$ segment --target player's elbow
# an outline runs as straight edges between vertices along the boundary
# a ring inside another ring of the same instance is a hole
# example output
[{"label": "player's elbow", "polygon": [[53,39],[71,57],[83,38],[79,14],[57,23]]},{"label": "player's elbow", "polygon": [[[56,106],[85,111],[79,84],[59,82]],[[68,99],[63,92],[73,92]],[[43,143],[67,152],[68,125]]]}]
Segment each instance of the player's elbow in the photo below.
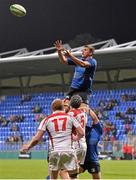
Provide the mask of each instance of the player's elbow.
[{"label": "player's elbow", "polygon": [[79,140],[80,139],[83,137],[84,137],[85,134],[83,133],[79,133],[78,136]]},{"label": "player's elbow", "polygon": [[82,62],[81,65],[81,67],[86,68],[88,68],[90,66],[84,62]]},{"label": "player's elbow", "polygon": [[84,135],[84,132],[80,133],[79,136],[80,138],[84,137],[85,133]]},{"label": "player's elbow", "polygon": [[65,60],[60,60],[60,63],[63,64],[67,64],[67,61]]},{"label": "player's elbow", "polygon": [[67,64],[67,61],[63,61],[62,64]]},{"label": "player's elbow", "polygon": [[82,62],[80,66],[86,68],[86,65],[83,63]]}]

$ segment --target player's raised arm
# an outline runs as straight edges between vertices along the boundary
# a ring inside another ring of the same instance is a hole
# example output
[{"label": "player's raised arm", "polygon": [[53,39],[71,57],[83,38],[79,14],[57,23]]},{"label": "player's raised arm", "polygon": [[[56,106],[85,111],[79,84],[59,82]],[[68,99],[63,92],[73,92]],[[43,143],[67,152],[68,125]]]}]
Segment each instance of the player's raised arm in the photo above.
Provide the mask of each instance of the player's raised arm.
[{"label": "player's raised arm", "polygon": [[93,124],[97,124],[99,121],[98,117],[97,116],[93,110],[91,109],[89,109],[89,113],[93,121]]},{"label": "player's raised arm", "polygon": [[65,54],[66,56],[71,58],[74,63],[82,67],[85,67],[86,68],[90,66],[90,63],[86,61],[84,61],[80,59],[79,59],[73,55],[70,51],[66,50],[65,49]]},{"label": "player's raised arm", "polygon": [[57,40],[54,44],[58,53],[59,59],[61,63],[66,64],[67,64],[67,59],[63,53],[64,49],[62,43],[62,41],[61,40]]}]

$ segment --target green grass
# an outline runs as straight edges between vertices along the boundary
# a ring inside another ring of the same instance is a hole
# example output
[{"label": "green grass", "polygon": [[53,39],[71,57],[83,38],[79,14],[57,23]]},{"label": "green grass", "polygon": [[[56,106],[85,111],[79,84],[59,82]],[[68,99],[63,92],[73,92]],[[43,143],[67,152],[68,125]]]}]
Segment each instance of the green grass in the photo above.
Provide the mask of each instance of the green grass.
[{"label": "green grass", "polygon": [[[0,160],[0,179],[45,179],[48,173],[48,169],[47,162],[44,160]],[[103,160],[105,161],[100,161],[102,174],[102,178],[105,179],[136,179],[136,161],[123,161]],[[89,173],[87,172],[84,173],[80,175],[80,179],[92,179],[89,177],[91,177]]]}]

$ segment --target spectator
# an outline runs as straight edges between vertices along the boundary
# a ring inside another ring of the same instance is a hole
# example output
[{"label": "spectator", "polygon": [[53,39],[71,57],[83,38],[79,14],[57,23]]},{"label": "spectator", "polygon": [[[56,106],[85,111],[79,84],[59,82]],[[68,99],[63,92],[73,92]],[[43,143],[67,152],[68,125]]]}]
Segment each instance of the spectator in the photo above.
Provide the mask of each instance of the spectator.
[{"label": "spectator", "polygon": [[2,116],[0,116],[0,123],[1,127],[6,127],[8,125],[8,121],[7,121],[6,117]]},{"label": "spectator", "polygon": [[136,145],[134,145],[133,154],[133,158],[136,159]]},{"label": "spectator", "polygon": [[16,116],[14,115],[10,115],[9,119],[11,123],[17,122],[16,121]]},{"label": "spectator", "polygon": [[42,111],[42,109],[40,105],[38,104],[36,105],[34,105],[36,106],[32,108],[32,112],[35,113],[41,113]]},{"label": "spectator", "polygon": [[125,124],[125,134],[128,134],[129,131],[131,131],[131,127],[130,124]]},{"label": "spectator", "polygon": [[22,122],[24,120],[24,116],[22,115],[10,115],[9,120],[11,123],[18,122]]},{"label": "spectator", "polygon": [[32,97],[31,95],[22,95],[21,99],[21,103],[29,101],[33,98]]},{"label": "spectator", "polygon": [[125,94],[121,96],[122,98],[123,103],[124,102],[129,101],[135,101],[136,99],[136,95],[135,94],[131,95],[130,95]]},{"label": "spectator", "polygon": [[13,135],[9,137],[7,137],[6,142],[7,143],[14,143],[23,142],[23,138],[19,135]]},{"label": "spectator", "polygon": [[124,155],[122,151],[122,145],[119,141],[115,141],[113,145],[113,158],[115,158],[117,160],[123,159],[124,157]]},{"label": "spectator", "polygon": [[124,102],[128,101],[129,97],[127,94],[123,94],[122,96],[121,94],[122,101]]},{"label": "spectator", "polygon": [[114,106],[112,102],[108,102],[108,103],[105,108],[105,110],[110,111],[108,110],[112,110]]},{"label": "spectator", "polygon": [[102,107],[104,110],[105,106],[106,105],[104,100],[100,100],[98,106]]},{"label": "spectator", "polygon": [[136,111],[134,107],[129,107],[126,112],[126,114],[136,114]]},{"label": "spectator", "polygon": [[123,144],[122,150],[123,149],[124,158],[125,160],[128,159],[127,156],[127,144]]},{"label": "spectator", "polygon": [[117,131],[116,126],[114,125],[111,126],[111,131],[114,138],[116,139]]},{"label": "spectator", "polygon": [[133,146],[132,145],[127,143],[128,144],[124,144],[123,146],[124,158],[124,159],[131,160],[132,160],[133,155],[132,157],[133,153]]},{"label": "spectator", "polygon": [[46,115],[42,113],[40,114],[36,114],[35,119],[36,121],[41,122],[46,116]]},{"label": "spectator", "polygon": [[14,124],[12,124],[10,130],[11,131],[19,131],[19,129],[18,125]]}]

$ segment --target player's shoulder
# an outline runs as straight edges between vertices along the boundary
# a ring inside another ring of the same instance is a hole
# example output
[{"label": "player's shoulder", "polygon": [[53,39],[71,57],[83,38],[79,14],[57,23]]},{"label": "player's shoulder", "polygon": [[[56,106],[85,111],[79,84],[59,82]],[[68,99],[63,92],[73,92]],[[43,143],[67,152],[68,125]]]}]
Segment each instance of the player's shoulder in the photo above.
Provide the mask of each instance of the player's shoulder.
[{"label": "player's shoulder", "polygon": [[81,110],[79,109],[71,109],[69,112],[69,114],[75,117],[80,113],[81,113]]},{"label": "player's shoulder", "polygon": [[46,118],[51,119],[56,117],[67,116],[69,115],[65,112],[56,112],[58,113],[53,113]]},{"label": "player's shoulder", "polygon": [[89,58],[91,59],[89,60],[95,64],[97,64],[97,60],[96,59],[92,57],[93,58]]}]

